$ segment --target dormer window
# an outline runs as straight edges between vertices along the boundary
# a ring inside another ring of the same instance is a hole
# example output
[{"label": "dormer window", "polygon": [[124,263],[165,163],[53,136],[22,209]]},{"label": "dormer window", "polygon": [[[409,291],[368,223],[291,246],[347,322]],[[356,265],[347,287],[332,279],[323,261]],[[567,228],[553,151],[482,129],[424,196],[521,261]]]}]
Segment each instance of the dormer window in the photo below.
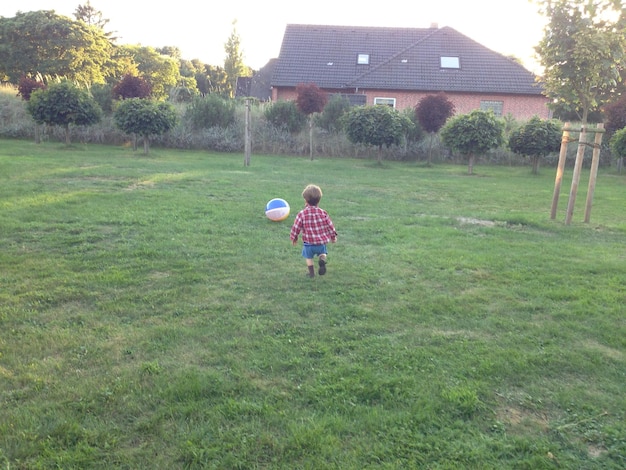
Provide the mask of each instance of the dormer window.
[{"label": "dormer window", "polygon": [[440,59],[440,67],[444,69],[458,69],[460,68],[460,64],[459,57],[457,56],[441,56]]},{"label": "dormer window", "polygon": [[368,54],[358,54],[357,59],[357,64],[362,65],[369,65],[370,61],[370,55]]}]

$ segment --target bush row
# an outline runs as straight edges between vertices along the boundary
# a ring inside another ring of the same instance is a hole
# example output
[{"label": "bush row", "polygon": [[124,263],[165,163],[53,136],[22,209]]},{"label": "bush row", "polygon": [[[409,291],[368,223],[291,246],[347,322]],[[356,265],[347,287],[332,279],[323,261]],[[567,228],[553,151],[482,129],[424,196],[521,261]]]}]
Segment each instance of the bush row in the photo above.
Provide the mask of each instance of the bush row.
[{"label": "bush row", "polygon": [[[176,127],[165,134],[151,139],[152,145],[158,147],[226,152],[244,152],[246,105],[241,101],[227,101],[212,95],[189,102],[175,104],[179,118]],[[250,101],[250,117],[251,149],[254,154],[309,155],[309,133],[302,116],[297,115],[287,106]],[[340,104],[330,104],[327,112],[317,117],[314,132],[314,156],[321,157],[377,158],[377,149],[351,143],[338,123],[342,112]],[[5,86],[0,90],[0,138],[34,139],[38,131],[43,140],[64,141],[63,130],[58,128],[38,128],[27,112],[25,104],[13,87]],[[432,162],[460,162],[457,157],[451,154],[436,136],[432,144],[419,129],[406,137],[402,144],[383,149],[383,158],[387,160],[412,161],[425,161],[430,150]],[[76,142],[115,145],[128,144],[132,138],[116,128],[110,111],[98,124],[86,127],[76,126],[72,128],[72,140]],[[480,157],[479,162],[495,164],[518,165],[528,165],[527,159],[515,154],[503,146]],[[602,152],[601,165],[611,165],[610,151],[605,142]],[[542,166],[555,166],[559,155],[551,155],[542,162]],[[576,149],[574,145],[569,146],[568,164],[573,164]],[[507,119],[507,133],[521,124]],[[585,158],[586,165],[591,161],[591,150]]]}]

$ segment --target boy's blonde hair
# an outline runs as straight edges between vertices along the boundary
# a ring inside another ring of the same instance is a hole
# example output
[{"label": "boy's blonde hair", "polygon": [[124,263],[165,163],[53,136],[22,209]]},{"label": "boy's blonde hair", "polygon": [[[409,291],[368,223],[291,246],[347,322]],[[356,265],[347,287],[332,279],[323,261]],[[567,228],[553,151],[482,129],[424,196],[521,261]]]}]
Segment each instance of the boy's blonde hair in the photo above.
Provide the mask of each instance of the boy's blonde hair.
[{"label": "boy's blonde hair", "polygon": [[322,191],[320,187],[312,184],[306,186],[302,193],[303,197],[308,204],[313,206],[317,206],[317,205],[321,199],[322,195]]}]

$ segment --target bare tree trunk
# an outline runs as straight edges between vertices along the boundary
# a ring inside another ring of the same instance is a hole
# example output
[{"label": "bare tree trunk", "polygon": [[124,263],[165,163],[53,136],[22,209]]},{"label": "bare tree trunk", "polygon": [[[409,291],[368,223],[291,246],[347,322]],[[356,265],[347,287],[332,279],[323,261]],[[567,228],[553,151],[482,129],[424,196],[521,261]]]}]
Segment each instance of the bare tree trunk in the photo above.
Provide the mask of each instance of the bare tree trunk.
[{"label": "bare tree trunk", "polygon": [[150,151],[149,140],[148,136],[143,136],[143,140],[144,152],[145,155],[148,155]]},{"label": "bare tree trunk", "polygon": [[65,127],[65,142],[68,147],[71,143],[70,134],[70,130],[69,125],[68,123]]},{"label": "bare tree trunk", "polygon": [[310,160],[312,161],[314,160],[313,151],[313,119],[311,114],[309,117],[309,136],[310,156]]},{"label": "bare tree trunk", "polygon": [[474,157],[473,153],[469,155],[468,169],[468,173],[469,175],[473,175]]}]

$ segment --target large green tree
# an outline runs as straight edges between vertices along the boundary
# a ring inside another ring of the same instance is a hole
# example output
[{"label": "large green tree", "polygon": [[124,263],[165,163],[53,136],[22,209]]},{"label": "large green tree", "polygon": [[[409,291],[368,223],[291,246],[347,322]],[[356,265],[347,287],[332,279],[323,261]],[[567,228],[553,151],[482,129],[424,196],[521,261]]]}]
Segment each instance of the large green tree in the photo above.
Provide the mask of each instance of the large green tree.
[{"label": "large green tree", "polygon": [[473,174],[473,167],[476,156],[484,154],[490,150],[498,147],[504,143],[504,131],[505,125],[504,120],[496,117],[492,111],[475,110],[468,114],[457,115],[448,120],[441,130],[441,138],[444,145],[468,158],[468,174]]},{"label": "large green tree", "polygon": [[59,83],[53,83],[46,88],[37,90],[32,93],[27,104],[27,110],[38,124],[56,125],[65,128],[65,141],[68,146],[71,142],[70,133],[70,125],[79,125],[84,126],[94,124],[100,121],[102,112],[95,100],[84,89],[80,89],[69,81],[63,81]]},{"label": "large green tree", "polygon": [[125,45],[120,47],[123,51],[123,55],[128,56],[136,68],[136,71],[132,70],[126,72],[143,77],[149,82],[152,87],[152,96],[156,99],[165,100],[169,95],[170,89],[176,85],[180,79],[180,73],[178,65],[178,60],[167,55],[161,54],[154,48],[135,45]]},{"label": "large green tree", "polygon": [[50,78],[64,78],[88,86],[95,83],[104,83],[114,72],[112,57],[114,46],[100,28],[56,14],[54,11],[35,11],[26,13],[18,12],[14,18],[0,17],[0,75],[6,76],[10,82],[16,84],[22,76]]},{"label": "large green tree", "polygon": [[543,0],[538,2],[540,6],[540,11],[548,20],[543,38],[536,48],[541,64],[544,68],[542,80],[546,94],[551,100],[554,106],[562,110],[576,111],[584,127],[587,123],[589,112],[607,102],[616,90],[621,79],[621,73],[626,65],[626,8],[621,0]]}]

